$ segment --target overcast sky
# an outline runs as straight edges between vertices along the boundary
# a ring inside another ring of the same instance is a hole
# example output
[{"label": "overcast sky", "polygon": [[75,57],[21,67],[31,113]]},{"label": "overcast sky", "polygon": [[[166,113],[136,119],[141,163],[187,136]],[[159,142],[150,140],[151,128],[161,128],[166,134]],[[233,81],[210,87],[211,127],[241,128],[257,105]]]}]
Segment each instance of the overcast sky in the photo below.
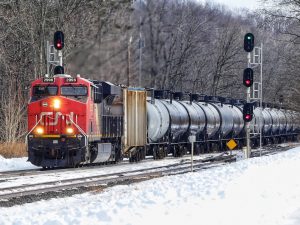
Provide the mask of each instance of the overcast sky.
[{"label": "overcast sky", "polygon": [[232,9],[239,8],[248,8],[252,10],[258,8],[260,3],[259,0],[205,0],[208,2],[213,1],[217,3],[220,3],[226,5],[230,8]]}]

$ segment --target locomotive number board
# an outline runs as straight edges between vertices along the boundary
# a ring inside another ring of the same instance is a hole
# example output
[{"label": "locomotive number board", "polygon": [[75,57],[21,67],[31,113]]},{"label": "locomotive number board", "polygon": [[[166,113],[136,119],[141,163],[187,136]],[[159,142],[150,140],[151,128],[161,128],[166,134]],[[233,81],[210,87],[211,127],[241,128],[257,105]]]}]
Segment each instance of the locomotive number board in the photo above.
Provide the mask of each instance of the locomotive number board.
[{"label": "locomotive number board", "polygon": [[77,78],[69,77],[67,78],[65,78],[65,82],[68,83],[76,83],[77,82]]},{"label": "locomotive number board", "polygon": [[44,83],[54,83],[54,78],[52,77],[44,77],[43,80]]}]

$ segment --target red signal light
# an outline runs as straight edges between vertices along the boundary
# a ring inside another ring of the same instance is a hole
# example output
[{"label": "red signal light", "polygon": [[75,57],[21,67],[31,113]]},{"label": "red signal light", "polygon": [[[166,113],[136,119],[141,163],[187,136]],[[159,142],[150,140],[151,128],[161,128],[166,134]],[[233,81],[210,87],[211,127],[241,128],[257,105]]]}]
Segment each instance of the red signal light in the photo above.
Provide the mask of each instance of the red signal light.
[{"label": "red signal light", "polygon": [[253,115],[253,107],[252,103],[246,103],[243,108],[243,119],[245,122],[249,122],[252,121]]},{"label": "red signal light", "polygon": [[55,49],[60,50],[62,50],[64,46],[64,35],[62,31],[56,31],[54,35],[54,45]]},{"label": "red signal light", "polygon": [[62,45],[61,46],[61,42],[58,42],[56,45],[57,49],[61,49]]},{"label": "red signal light", "polygon": [[253,83],[253,70],[251,68],[247,68],[244,70],[243,77],[243,84],[247,87],[251,87]]}]

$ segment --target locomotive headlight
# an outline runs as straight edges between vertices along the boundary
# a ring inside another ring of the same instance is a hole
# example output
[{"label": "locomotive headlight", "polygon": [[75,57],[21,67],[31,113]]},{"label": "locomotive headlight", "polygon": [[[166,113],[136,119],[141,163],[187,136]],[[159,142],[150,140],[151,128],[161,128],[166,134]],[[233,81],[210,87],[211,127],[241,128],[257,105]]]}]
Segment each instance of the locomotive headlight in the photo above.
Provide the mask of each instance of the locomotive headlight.
[{"label": "locomotive headlight", "polygon": [[70,127],[66,128],[67,135],[68,134],[73,134],[74,133],[74,129]]},{"label": "locomotive headlight", "polygon": [[54,99],[53,103],[53,107],[56,109],[59,109],[61,106],[61,101],[58,99]]},{"label": "locomotive headlight", "polygon": [[37,127],[36,130],[35,130],[38,135],[40,135],[44,133],[44,131],[43,127]]}]

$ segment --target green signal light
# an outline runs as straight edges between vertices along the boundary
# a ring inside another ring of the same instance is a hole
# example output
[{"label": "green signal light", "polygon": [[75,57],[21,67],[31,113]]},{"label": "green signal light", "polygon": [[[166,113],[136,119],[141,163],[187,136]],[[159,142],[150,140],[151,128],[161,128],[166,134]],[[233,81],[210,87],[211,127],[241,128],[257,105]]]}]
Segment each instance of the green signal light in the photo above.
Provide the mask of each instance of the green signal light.
[{"label": "green signal light", "polygon": [[247,39],[250,40],[251,40],[251,36],[248,36]]}]

